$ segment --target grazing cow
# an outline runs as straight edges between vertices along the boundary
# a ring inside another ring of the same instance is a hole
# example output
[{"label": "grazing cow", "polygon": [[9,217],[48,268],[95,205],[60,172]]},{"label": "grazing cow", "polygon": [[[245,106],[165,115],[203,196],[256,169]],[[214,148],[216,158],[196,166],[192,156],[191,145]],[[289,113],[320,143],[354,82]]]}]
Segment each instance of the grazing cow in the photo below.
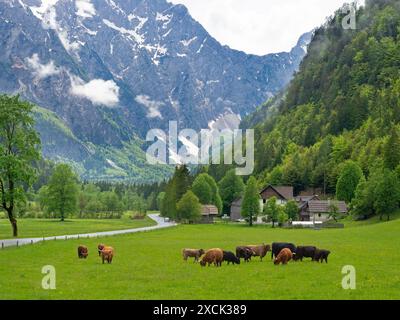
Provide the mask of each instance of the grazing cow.
[{"label": "grazing cow", "polygon": [[253,254],[253,256],[259,256],[261,261],[266,255],[268,251],[271,251],[271,247],[272,246],[263,244],[261,245],[251,245],[245,246],[249,249],[252,250]]},{"label": "grazing cow", "polygon": [[317,249],[315,246],[298,246],[295,253],[294,258],[295,261],[299,261],[297,260],[303,261],[303,258],[310,258],[314,259],[315,253]]},{"label": "grazing cow", "polygon": [[182,252],[183,258],[186,262],[190,256],[194,258],[194,262],[198,262],[199,258],[205,253],[203,249],[183,249]]},{"label": "grazing cow", "polygon": [[78,248],[78,255],[79,259],[86,259],[88,256],[88,248],[86,246],[82,245],[81,244]]},{"label": "grazing cow", "polygon": [[331,252],[328,250],[321,249],[317,249],[314,256],[313,261],[315,261],[323,263],[324,259],[327,264],[328,262],[328,257]]},{"label": "grazing cow", "polygon": [[230,263],[235,264],[240,264],[240,259],[238,257],[237,258],[233,252],[225,251],[223,251],[223,261],[227,261],[229,266]]},{"label": "grazing cow", "polygon": [[200,265],[203,267],[207,265],[207,263],[209,267],[212,263],[213,264],[217,267],[222,266],[223,256],[223,250],[219,249],[220,248],[214,248],[216,249],[211,249],[207,251],[200,262]]},{"label": "grazing cow", "polygon": [[105,246],[106,248],[106,245],[104,244],[99,244],[98,247],[98,255],[101,256],[101,253]]},{"label": "grazing cow", "polygon": [[101,251],[102,263],[104,264],[106,260],[108,264],[111,264],[114,256],[114,249],[111,247],[105,246]]},{"label": "grazing cow", "polygon": [[293,258],[293,254],[291,250],[287,248],[283,248],[275,259],[274,262],[275,265],[279,265],[281,262],[284,266],[285,265]]},{"label": "grazing cow", "polygon": [[249,262],[254,253],[251,249],[248,248],[243,246],[240,246],[236,248],[236,255],[239,259],[243,258],[245,262]]},{"label": "grazing cow", "polygon": [[296,251],[296,247],[294,244],[290,243],[274,243],[272,244],[271,259],[272,259],[278,255],[281,251],[281,250],[286,248],[290,249],[292,253],[295,253]]}]

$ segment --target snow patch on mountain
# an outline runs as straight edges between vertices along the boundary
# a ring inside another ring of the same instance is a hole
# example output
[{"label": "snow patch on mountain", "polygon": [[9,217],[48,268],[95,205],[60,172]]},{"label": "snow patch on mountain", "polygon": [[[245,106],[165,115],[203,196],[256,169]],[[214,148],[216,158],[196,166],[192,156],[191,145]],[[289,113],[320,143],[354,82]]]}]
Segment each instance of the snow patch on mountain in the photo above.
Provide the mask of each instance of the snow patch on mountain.
[{"label": "snow patch on mountain", "polygon": [[91,0],[77,0],[75,3],[77,10],[76,14],[81,17],[84,18],[92,18],[96,13],[95,7],[94,6],[91,2]]},{"label": "snow patch on mountain", "polygon": [[188,40],[184,40],[180,41],[181,44],[186,47],[189,47],[191,43],[197,39],[197,36],[194,37]]},{"label": "snow patch on mountain", "polygon": [[103,23],[110,28],[115,30],[124,35],[126,35],[128,36],[138,44],[141,45],[143,45],[144,41],[145,40],[143,36],[139,34],[134,30],[129,30],[123,27],[119,27],[117,26],[112,22],[106,19],[103,19]]},{"label": "snow patch on mountain", "polygon": [[62,28],[59,24],[57,20],[57,15],[55,6],[59,0],[42,0],[40,7],[31,6],[30,9],[33,14],[40,20],[42,21],[42,25],[44,29],[51,29],[55,31],[64,47],[68,52],[72,52],[79,49],[79,42],[72,42],[69,40],[68,31],[66,28]]},{"label": "snow patch on mountain", "polygon": [[164,15],[161,13],[157,12],[156,17],[156,21],[160,21],[163,22],[170,21],[170,20],[172,16],[173,15]]}]

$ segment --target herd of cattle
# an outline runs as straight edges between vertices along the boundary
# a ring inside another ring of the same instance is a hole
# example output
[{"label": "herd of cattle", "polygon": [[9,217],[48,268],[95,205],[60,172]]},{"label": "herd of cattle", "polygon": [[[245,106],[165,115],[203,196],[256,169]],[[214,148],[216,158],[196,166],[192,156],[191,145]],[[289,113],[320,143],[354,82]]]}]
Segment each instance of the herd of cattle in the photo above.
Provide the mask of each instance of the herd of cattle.
[{"label": "herd of cattle", "polygon": [[[102,263],[104,264],[106,260],[108,262],[107,263],[111,264],[114,256],[114,251],[113,247],[107,246],[103,244],[99,244],[97,250],[98,248],[98,254],[102,259]],[[78,248],[78,258],[81,259],[86,259],[88,256],[88,249],[85,245],[80,245]]]},{"label": "herd of cattle", "polygon": [[[236,255],[232,252],[223,250],[218,248],[210,249],[206,251],[202,249],[183,249],[182,253],[185,261],[189,258],[194,258],[194,262],[199,262],[202,267],[213,264],[218,267],[224,262],[235,264],[240,264],[242,258],[246,262],[250,262],[253,257],[260,257],[261,262],[270,250],[274,265],[285,264],[292,260],[297,261],[303,261],[304,258],[310,258],[314,261],[328,263],[329,250],[319,249],[314,246],[296,246],[291,243],[273,243],[272,246],[268,244],[240,246],[236,247]],[[99,257],[101,257],[103,265],[106,262],[111,264],[114,256],[114,248],[100,243],[97,248]],[[78,255],[79,259],[86,259],[88,256],[88,248],[81,244],[78,248]]]},{"label": "herd of cattle", "polygon": [[275,265],[286,264],[291,260],[298,261],[303,261],[304,258],[310,258],[314,261],[328,263],[329,250],[319,249],[314,246],[296,246],[291,243],[273,243],[272,246],[263,244],[259,245],[237,246],[235,255],[233,252],[223,250],[218,248],[211,249],[206,251],[202,249],[183,249],[182,253],[185,261],[189,258],[194,258],[194,262],[199,262],[202,267],[213,264],[218,267],[224,262],[235,264],[240,264],[241,259],[249,263],[253,257],[260,257],[261,262],[270,250],[271,252],[271,259],[273,259]]}]

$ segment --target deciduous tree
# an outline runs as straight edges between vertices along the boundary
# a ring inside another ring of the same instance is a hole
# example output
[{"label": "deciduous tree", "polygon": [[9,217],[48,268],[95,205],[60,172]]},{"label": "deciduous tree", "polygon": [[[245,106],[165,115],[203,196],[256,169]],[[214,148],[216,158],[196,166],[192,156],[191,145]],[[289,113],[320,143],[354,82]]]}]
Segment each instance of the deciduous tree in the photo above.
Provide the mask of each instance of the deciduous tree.
[{"label": "deciduous tree", "polygon": [[18,202],[22,202],[25,196],[25,191],[24,186],[31,186],[36,175],[36,171],[33,166],[34,161],[40,159],[40,139],[35,129],[35,125],[32,113],[33,105],[27,102],[22,102],[18,96],[9,97],[5,95],[0,95],[0,205],[6,212],[12,227],[13,236],[17,238],[18,232],[17,221],[15,215],[16,206]]},{"label": "deciduous tree", "polygon": [[345,201],[348,203],[350,203],[354,197],[356,189],[359,183],[363,176],[363,173],[361,169],[358,164],[352,161],[349,161],[345,163],[337,182],[336,191],[336,196],[338,200]]},{"label": "deciduous tree", "polygon": [[47,195],[48,197],[46,201],[47,203],[47,208],[49,212],[54,212],[59,214],[61,221],[65,221],[65,216],[69,214],[73,214],[77,209],[77,201],[79,190],[77,182],[77,178],[72,170],[69,165],[65,164],[59,164],[55,169],[50,179],[48,187]]},{"label": "deciduous tree", "polygon": [[195,222],[200,220],[201,216],[201,205],[199,200],[193,192],[189,190],[181,199],[178,203],[177,206],[178,220],[185,220],[191,222]]},{"label": "deciduous tree", "polygon": [[244,195],[241,211],[242,216],[247,218],[251,227],[253,224],[253,219],[257,217],[260,213],[261,209],[260,201],[260,197],[257,185],[257,181],[254,177],[250,177],[247,183],[246,189]]}]

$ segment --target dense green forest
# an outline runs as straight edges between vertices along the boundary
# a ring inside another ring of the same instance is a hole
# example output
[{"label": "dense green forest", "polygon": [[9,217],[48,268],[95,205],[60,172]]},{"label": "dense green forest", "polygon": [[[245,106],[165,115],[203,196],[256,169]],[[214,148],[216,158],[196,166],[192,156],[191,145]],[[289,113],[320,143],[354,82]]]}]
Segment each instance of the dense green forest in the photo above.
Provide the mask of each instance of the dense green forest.
[{"label": "dense green forest", "polygon": [[357,13],[357,30],[345,30],[342,26],[343,13],[339,11],[321,27],[316,30],[307,55],[285,94],[284,98],[278,102],[271,100],[247,120],[246,124],[253,124],[271,105],[278,104],[277,112],[255,125],[256,133],[256,172],[260,186],[268,183],[294,185],[296,193],[312,188],[327,194],[335,194],[339,179],[347,162],[352,161],[361,169],[364,177],[372,183],[373,177],[379,174],[387,176],[388,172],[383,170],[396,170],[400,162],[399,122],[400,118],[400,1],[381,0],[377,1],[366,1],[366,6],[359,9]]},{"label": "dense green forest", "polygon": [[[357,29],[343,29],[342,20],[347,14],[339,10],[315,31],[306,56],[293,80],[285,91],[268,101],[255,112],[243,121],[242,128],[254,128],[256,132],[255,152],[256,156],[255,174],[260,188],[268,184],[293,185],[296,194],[306,191],[329,197],[335,197],[351,204],[353,214],[365,217],[398,209],[399,205],[400,143],[400,2],[392,0],[366,1],[365,7],[358,8],[356,16]],[[231,167],[210,166],[207,171],[219,181]],[[394,201],[393,207],[381,208],[379,202]]]}]

